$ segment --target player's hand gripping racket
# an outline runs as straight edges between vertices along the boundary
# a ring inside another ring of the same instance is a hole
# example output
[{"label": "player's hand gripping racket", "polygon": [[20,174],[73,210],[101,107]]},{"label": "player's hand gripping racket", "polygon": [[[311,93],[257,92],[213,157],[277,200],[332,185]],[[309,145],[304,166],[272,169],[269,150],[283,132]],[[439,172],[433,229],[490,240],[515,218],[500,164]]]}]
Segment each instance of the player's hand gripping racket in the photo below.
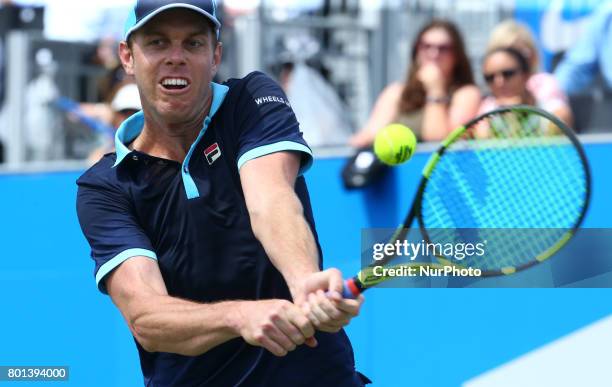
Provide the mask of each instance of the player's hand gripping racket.
[{"label": "player's hand gripping racket", "polygon": [[[451,265],[481,269],[482,276],[508,275],[527,268],[548,259],[567,243],[581,224],[589,204],[590,190],[590,173],[585,153],[574,132],[557,118],[537,108],[519,105],[495,110],[480,116],[453,131],[430,158],[423,171],[415,198],[403,223],[395,232],[389,243],[404,239],[416,217],[423,242],[434,243],[461,240],[461,234],[466,228],[478,230],[478,239],[497,237],[495,251],[490,251],[483,257],[468,258],[458,261],[451,257],[437,255],[437,262],[426,265]],[[345,281],[343,297],[354,298],[367,289],[392,277],[373,273],[373,267],[387,264],[396,257],[390,254],[372,263],[352,278]],[[546,228],[546,232],[531,232],[528,238],[515,239],[515,232],[499,238],[499,228],[508,229]]]}]

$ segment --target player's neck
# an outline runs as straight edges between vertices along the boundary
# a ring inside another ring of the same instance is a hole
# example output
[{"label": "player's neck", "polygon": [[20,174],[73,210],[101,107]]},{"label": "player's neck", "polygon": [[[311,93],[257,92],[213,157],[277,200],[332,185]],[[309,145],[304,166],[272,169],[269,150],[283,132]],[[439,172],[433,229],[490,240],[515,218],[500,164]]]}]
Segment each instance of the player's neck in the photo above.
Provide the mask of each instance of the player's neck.
[{"label": "player's neck", "polygon": [[210,103],[207,103],[206,107],[202,109],[200,114],[192,119],[183,122],[173,123],[168,123],[153,114],[145,114],[145,123],[142,132],[133,142],[131,148],[156,157],[182,162],[201,130],[204,120],[210,109]]}]

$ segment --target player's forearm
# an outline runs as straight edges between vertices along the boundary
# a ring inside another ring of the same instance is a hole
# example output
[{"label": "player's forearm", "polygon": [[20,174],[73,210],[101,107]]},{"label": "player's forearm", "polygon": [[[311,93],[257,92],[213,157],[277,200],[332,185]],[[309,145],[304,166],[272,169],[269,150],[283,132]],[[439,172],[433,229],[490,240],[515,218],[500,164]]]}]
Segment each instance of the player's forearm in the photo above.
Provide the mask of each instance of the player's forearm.
[{"label": "player's forearm", "polygon": [[126,316],[132,332],[137,340],[149,352],[168,352],[191,356],[199,355],[227,341],[240,336],[237,329],[237,323],[232,319],[236,315],[235,311],[240,305],[241,301],[204,304],[183,300],[168,296],[155,296],[139,302],[139,305],[132,305],[130,316]]},{"label": "player's forearm", "polygon": [[303,213],[303,207],[293,191],[279,192],[274,197],[270,197],[250,211],[252,228],[256,236],[261,243],[276,268],[281,272],[294,296],[298,292],[301,281],[307,274],[319,271],[318,252],[312,231],[305,219]]}]

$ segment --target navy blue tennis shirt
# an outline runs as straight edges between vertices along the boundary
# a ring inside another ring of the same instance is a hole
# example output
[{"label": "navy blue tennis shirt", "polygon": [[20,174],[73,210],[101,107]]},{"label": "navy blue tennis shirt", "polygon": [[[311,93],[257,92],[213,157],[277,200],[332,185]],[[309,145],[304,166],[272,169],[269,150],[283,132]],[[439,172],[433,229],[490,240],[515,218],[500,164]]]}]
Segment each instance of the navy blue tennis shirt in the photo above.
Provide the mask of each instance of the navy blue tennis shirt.
[{"label": "navy blue tennis shirt", "polygon": [[[127,145],[139,135],[145,121],[141,111],[124,122],[117,132],[115,153],[107,155],[78,179],[77,210],[82,229],[91,247],[91,255],[95,263],[95,276],[99,289],[106,293],[105,278],[124,261],[135,256],[145,256],[157,261],[170,296],[206,303],[233,299],[250,300],[279,298],[292,300],[285,281],[273,265],[252,230],[239,176],[239,168],[249,160],[279,151],[294,151],[302,154],[301,173],[312,164],[312,153],[300,133],[298,123],[285,95],[276,83],[262,73],[255,72],[242,79],[232,79],[222,85],[213,83],[213,102],[201,131],[182,164],[128,149]],[[196,358],[167,353],[148,353],[136,341],[146,386],[234,386],[333,385],[337,387],[362,385],[354,366],[352,349],[345,332],[335,334],[317,333],[319,346],[313,349],[303,345],[280,359],[262,348],[251,346],[240,338],[229,341]],[[300,176],[296,181],[295,190],[304,208],[304,215],[312,230],[321,254],[304,177]]]}]

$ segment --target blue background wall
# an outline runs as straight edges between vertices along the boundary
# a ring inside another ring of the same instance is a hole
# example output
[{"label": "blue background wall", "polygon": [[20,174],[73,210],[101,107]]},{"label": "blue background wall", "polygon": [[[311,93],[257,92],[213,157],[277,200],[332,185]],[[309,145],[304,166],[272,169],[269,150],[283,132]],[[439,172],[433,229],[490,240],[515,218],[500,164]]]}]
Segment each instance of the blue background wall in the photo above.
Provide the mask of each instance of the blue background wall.
[{"label": "blue background wall", "polygon": [[[124,386],[141,385],[137,354],[128,330],[109,298],[96,292],[88,246],[80,231],[75,212],[76,179],[81,172],[18,175],[0,175],[0,241],[3,247],[0,254],[0,365],[70,365],[70,382],[62,385],[81,386]],[[611,313],[612,293],[611,289],[377,289],[368,293],[362,314],[348,329],[355,348],[358,368],[381,386],[458,386],[464,381],[487,370]],[[344,161],[339,159],[318,160],[307,175],[320,237],[327,266],[337,266],[349,276],[358,270],[361,228],[370,227],[396,227],[409,205],[427,154],[417,154],[411,162],[394,170],[382,183],[363,191],[346,192],[341,186],[339,174]],[[612,144],[591,144],[586,147],[592,165],[594,181],[592,206],[585,227],[611,227],[612,187],[609,170],[612,159]]]}]

